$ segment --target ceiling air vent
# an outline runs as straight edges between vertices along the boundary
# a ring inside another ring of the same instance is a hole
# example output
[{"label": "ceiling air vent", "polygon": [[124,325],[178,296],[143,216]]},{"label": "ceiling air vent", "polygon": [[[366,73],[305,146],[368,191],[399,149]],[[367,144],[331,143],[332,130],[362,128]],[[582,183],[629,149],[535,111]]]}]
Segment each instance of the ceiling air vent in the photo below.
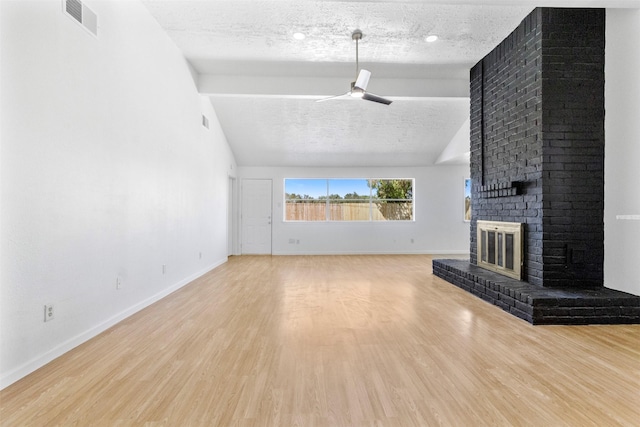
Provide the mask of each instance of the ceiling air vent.
[{"label": "ceiling air vent", "polygon": [[97,16],[95,13],[79,0],[63,0],[64,10],[68,15],[83,26],[83,27],[97,37]]}]

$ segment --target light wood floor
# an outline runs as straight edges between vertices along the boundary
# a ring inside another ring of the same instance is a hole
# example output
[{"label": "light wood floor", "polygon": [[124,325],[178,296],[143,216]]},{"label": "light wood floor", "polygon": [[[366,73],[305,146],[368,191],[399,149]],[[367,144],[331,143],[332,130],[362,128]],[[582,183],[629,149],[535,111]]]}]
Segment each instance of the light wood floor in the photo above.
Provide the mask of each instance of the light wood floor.
[{"label": "light wood floor", "polygon": [[132,426],[481,426],[640,426],[640,326],[532,326],[431,275],[430,256],[394,256],[234,257],[226,264],[0,392],[2,426]]}]

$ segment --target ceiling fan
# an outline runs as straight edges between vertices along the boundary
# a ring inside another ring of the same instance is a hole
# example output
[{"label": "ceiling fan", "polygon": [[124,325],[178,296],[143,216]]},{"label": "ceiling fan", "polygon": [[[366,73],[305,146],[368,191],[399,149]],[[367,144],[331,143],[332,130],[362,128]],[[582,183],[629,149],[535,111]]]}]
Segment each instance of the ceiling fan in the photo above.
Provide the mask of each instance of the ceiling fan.
[{"label": "ceiling fan", "polygon": [[356,43],[356,80],[351,83],[351,89],[347,92],[343,94],[317,100],[316,102],[321,102],[336,99],[349,97],[358,98],[383,104],[388,105],[392,103],[392,101],[366,91],[367,86],[371,75],[370,71],[364,69],[360,70],[359,68],[358,47],[358,42],[362,39],[363,35],[362,30],[357,29],[352,32],[352,38]]}]

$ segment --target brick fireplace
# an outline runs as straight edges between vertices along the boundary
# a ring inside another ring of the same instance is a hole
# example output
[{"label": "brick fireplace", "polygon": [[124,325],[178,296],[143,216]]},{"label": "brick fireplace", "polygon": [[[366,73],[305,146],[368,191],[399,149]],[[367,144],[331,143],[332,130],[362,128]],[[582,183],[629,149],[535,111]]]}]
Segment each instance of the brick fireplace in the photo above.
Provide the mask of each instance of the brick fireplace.
[{"label": "brick fireplace", "polygon": [[[458,261],[434,260],[434,273],[533,323],[640,323],[640,297],[603,288],[604,238],[604,89],[605,9],[537,8],[498,46],[470,70],[472,215],[470,237],[470,260],[462,264]],[[478,268],[478,220],[523,224],[523,252],[521,280],[502,278]]]}]

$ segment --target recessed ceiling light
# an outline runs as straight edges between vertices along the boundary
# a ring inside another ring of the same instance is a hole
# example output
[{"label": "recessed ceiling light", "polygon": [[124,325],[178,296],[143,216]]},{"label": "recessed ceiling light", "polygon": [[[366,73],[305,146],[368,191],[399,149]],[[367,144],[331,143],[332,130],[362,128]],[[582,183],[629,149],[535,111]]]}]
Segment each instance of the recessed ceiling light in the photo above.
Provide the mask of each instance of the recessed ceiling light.
[{"label": "recessed ceiling light", "polygon": [[430,43],[435,42],[437,39],[438,41],[438,36],[436,35],[428,35],[425,40]]},{"label": "recessed ceiling light", "polygon": [[293,37],[297,40],[302,40],[306,38],[305,34],[298,32],[297,32],[293,34]]}]

